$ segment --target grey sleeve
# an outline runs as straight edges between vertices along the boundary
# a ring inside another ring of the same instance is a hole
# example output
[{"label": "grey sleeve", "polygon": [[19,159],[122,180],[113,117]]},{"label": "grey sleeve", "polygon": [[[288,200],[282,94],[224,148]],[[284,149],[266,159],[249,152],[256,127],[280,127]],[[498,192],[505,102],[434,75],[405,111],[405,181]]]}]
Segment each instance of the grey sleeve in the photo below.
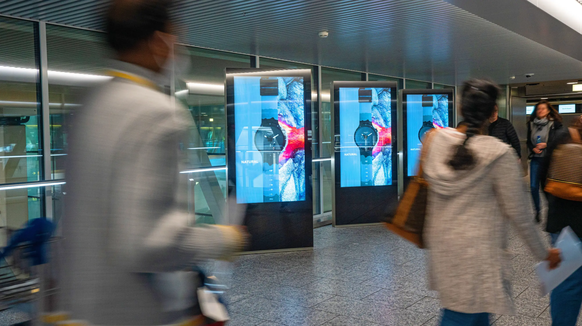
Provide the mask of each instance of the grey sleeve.
[{"label": "grey sleeve", "polygon": [[[231,228],[214,226],[200,227],[191,226],[189,222],[190,217],[188,213],[180,209],[178,192],[187,190],[179,188],[179,179],[188,175],[180,174],[179,167],[178,140],[181,133],[171,121],[157,121],[156,125],[132,141],[125,151],[132,151],[132,155],[121,155],[124,159],[117,163],[126,167],[123,174],[118,174],[114,191],[115,196],[112,203],[112,211],[108,228],[110,252],[114,263],[134,272],[160,272],[181,270],[192,266],[202,261],[227,256],[237,250],[242,242],[237,231]],[[136,148],[130,148],[131,144],[135,144]]]},{"label": "grey sleeve", "polygon": [[547,257],[547,249],[534,223],[534,213],[531,198],[527,192],[525,185],[521,177],[518,164],[510,152],[507,152],[499,158],[492,172],[494,179],[494,189],[503,214],[509,219],[519,235],[525,242],[536,259],[543,260]]}]

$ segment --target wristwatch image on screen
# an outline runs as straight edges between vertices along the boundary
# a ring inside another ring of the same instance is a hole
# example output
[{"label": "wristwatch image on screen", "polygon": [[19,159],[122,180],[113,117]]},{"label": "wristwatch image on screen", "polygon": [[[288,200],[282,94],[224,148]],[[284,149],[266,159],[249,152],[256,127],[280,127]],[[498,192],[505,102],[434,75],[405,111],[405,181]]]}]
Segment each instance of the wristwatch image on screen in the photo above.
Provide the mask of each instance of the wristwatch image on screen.
[{"label": "wristwatch image on screen", "polygon": [[373,186],[373,149],[378,140],[378,134],[372,123],[372,108],[373,104],[372,97],[372,89],[359,88],[358,92],[359,112],[360,117],[359,125],[355,132],[354,136],[355,144],[359,147],[360,153],[360,176],[361,186]]},{"label": "wristwatch image on screen", "polygon": [[254,142],[256,147],[261,153],[263,161],[263,202],[276,202],[280,201],[279,179],[279,156],[286,146],[286,136],[278,121],[278,94],[279,80],[276,78],[260,78],[260,84],[261,106],[261,124],[255,133]]},{"label": "wristwatch image on screen", "polygon": [[419,131],[418,136],[421,143],[423,142],[426,133],[433,129],[434,129],[433,118],[433,96],[427,95],[423,95],[422,97],[423,119],[423,123]]}]

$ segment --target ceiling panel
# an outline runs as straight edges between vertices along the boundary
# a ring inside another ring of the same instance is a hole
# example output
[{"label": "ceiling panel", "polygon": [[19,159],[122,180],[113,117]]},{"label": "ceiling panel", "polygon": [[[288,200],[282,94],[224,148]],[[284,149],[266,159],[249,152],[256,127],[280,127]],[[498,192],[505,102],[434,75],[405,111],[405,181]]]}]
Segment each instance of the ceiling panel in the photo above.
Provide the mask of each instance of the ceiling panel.
[{"label": "ceiling panel", "polygon": [[[447,2],[439,0],[297,0],[284,1],[272,0],[211,0],[189,1],[178,1],[175,12],[183,43],[204,47],[356,70],[455,85],[468,77],[488,77],[500,83],[525,81],[524,73],[536,73],[529,81],[537,81],[578,78],[582,75],[582,65],[580,61],[501,26]],[[100,30],[108,1],[67,0],[61,1],[13,1],[0,1],[0,14],[36,19]],[[329,37],[321,40],[317,33],[323,30],[329,31]],[[503,9],[491,6],[491,11]],[[515,74],[516,80],[508,79]],[[528,2],[524,0],[513,0],[517,2]]]}]

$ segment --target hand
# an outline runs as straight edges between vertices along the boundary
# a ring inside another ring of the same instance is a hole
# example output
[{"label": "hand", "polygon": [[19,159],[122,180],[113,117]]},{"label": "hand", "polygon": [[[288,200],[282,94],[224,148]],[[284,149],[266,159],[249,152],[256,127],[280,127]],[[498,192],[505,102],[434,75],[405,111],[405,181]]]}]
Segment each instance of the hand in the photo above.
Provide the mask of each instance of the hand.
[{"label": "hand", "polygon": [[560,249],[554,248],[552,248],[548,250],[548,255],[546,259],[545,260],[549,262],[549,269],[551,270],[557,268],[560,264],[562,260],[561,259],[561,253]]},{"label": "hand", "polygon": [[547,148],[547,143],[539,143],[536,145],[536,149],[537,148],[541,150]]},{"label": "hand", "polygon": [[542,152],[541,150],[536,147],[534,149],[533,147],[533,152],[536,154],[541,154]]}]

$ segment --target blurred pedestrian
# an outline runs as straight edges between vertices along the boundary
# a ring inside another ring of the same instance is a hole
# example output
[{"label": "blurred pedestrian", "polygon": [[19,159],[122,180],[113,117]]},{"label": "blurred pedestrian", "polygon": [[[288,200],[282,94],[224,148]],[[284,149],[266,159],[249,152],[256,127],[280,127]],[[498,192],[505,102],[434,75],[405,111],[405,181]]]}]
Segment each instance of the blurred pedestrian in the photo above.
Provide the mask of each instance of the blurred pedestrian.
[{"label": "blurred pedestrian", "polygon": [[247,234],[239,228],[213,226],[189,227],[190,215],[182,209],[180,182],[188,174],[180,174],[180,163],[184,161],[179,144],[193,125],[191,114],[159,90],[158,81],[172,68],[173,46],[176,39],[170,17],[170,0],[113,0],[106,20],[107,40],[117,58],[111,80],[94,91],[80,110],[75,115],[71,136],[67,175],[68,196],[63,227],[63,306],[75,320],[84,320],[93,325],[157,325],[184,322],[190,325],[203,325],[206,321],[201,315],[196,301],[197,275],[189,270],[204,260],[227,257],[243,248]]},{"label": "blurred pedestrian", "polygon": [[493,137],[483,135],[485,123],[493,115],[499,90],[494,83],[476,79],[465,82],[462,87],[461,110],[465,124],[457,129],[443,129],[435,134],[428,149],[424,172],[429,188],[425,236],[428,252],[430,287],[438,292],[443,310],[441,326],[457,325],[472,326],[489,325],[489,314],[515,314],[512,298],[510,280],[510,259],[507,254],[508,232],[510,222],[538,260],[548,260],[553,269],[560,263],[559,250],[546,248],[532,220],[533,212],[530,198],[526,194],[524,181],[520,178],[518,163],[515,159],[515,154],[510,147]]},{"label": "blurred pedestrian", "polygon": [[[553,290],[550,296],[550,310],[553,326],[575,326],[577,322],[578,317],[582,304],[582,268],[580,268]],[[546,231],[550,233],[553,245],[555,243],[562,229],[569,226],[575,232],[578,237],[582,239],[582,202],[560,198],[551,194],[547,193],[548,203],[548,216],[547,220]],[[567,144],[575,145],[579,148],[575,152],[582,153],[582,116],[575,121],[571,127],[557,134],[555,143],[550,145],[549,149],[559,148],[560,145]],[[582,160],[582,156],[568,158],[567,159],[579,161]]]},{"label": "blurred pedestrian", "polygon": [[535,219],[538,224],[541,220],[541,211],[540,184],[545,183],[548,166],[548,159],[543,159],[551,156],[548,145],[556,140],[556,132],[562,130],[562,118],[555,108],[547,100],[543,100],[537,103],[531,115],[527,125],[527,145],[530,152],[530,188],[536,212]]},{"label": "blurred pedestrian", "polygon": [[488,134],[499,139],[505,143],[510,145],[515,151],[517,155],[518,159],[521,159],[521,147],[519,139],[515,129],[509,120],[499,117],[499,110],[496,105],[494,112],[492,116],[489,120],[490,124],[488,128]]}]

